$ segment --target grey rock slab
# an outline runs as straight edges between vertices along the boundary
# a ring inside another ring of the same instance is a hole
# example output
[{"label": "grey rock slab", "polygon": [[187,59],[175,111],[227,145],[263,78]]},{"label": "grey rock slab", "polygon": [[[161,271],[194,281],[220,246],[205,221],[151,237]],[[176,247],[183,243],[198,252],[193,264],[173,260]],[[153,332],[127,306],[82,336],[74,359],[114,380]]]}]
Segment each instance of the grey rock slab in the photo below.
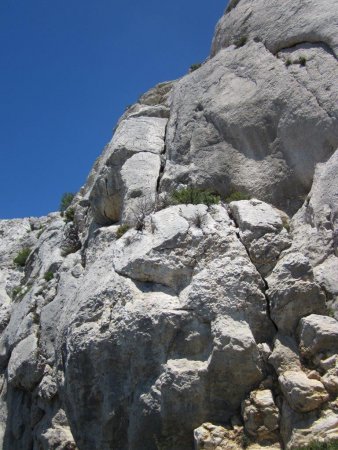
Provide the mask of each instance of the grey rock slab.
[{"label": "grey rock slab", "polygon": [[325,314],[326,308],[325,303],[326,297],[318,284],[314,282],[312,269],[308,259],[303,254],[290,252],[284,255],[278,262],[271,274],[267,278],[268,287],[267,294],[270,303],[271,317],[281,333],[288,334],[294,334],[299,321],[303,317],[312,313],[319,314]]},{"label": "grey rock slab", "polygon": [[295,340],[288,336],[277,334],[275,339],[273,351],[270,356],[268,361],[274,368],[277,374],[279,375],[287,371],[297,371],[301,370],[301,366],[298,348]]},{"label": "grey rock slab", "polygon": [[42,362],[39,357],[38,338],[32,334],[20,342],[13,350],[8,365],[8,382],[14,386],[30,390],[40,381],[43,373],[43,367]]},{"label": "grey rock slab", "polygon": [[299,337],[299,345],[302,352],[303,353],[308,356],[313,356],[320,353],[328,353],[330,355],[338,353],[338,322],[333,318],[327,316],[312,314],[301,319],[299,325],[298,331]]}]

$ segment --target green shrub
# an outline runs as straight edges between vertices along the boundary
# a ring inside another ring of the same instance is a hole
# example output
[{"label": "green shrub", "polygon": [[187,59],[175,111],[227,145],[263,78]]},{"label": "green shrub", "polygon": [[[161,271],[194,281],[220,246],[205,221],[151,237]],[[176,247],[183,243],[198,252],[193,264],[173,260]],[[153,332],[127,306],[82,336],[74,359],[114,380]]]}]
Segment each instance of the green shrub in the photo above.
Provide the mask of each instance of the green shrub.
[{"label": "green shrub", "polygon": [[285,62],[285,66],[287,66],[287,67],[291,65],[292,63],[292,62],[290,58],[287,58]]},{"label": "green shrub", "polygon": [[207,205],[216,204],[220,202],[220,196],[207,190],[198,189],[196,188],[189,187],[172,192],[171,197],[171,204],[203,204]]},{"label": "green shrub", "polygon": [[70,207],[72,208],[68,208],[64,213],[64,219],[66,223],[74,221],[75,209],[76,208]]},{"label": "green shrub", "polygon": [[190,67],[189,71],[192,72],[200,68],[202,64],[200,63],[195,63],[194,65],[193,63]]},{"label": "green shrub", "polygon": [[116,232],[117,237],[118,239],[122,237],[130,228],[131,227],[127,224],[121,224],[118,228]]},{"label": "green shrub", "polygon": [[64,193],[61,198],[60,205],[59,209],[61,213],[64,213],[66,210],[70,205],[75,195],[76,194],[72,193],[66,192],[68,193]]},{"label": "green shrub", "polygon": [[247,38],[246,36],[242,36],[236,40],[235,43],[236,48],[239,48],[244,46],[247,42]]},{"label": "green shrub", "polygon": [[240,191],[233,191],[229,196],[225,198],[225,200],[228,204],[229,203],[233,201],[248,200],[251,198],[250,195]]},{"label": "green shrub", "polygon": [[306,62],[307,62],[306,58],[304,56],[300,56],[299,60],[299,64],[302,66],[306,66]]},{"label": "green shrub", "polygon": [[54,275],[52,271],[47,271],[46,273],[45,271],[44,277],[45,281],[49,282],[51,280],[54,278]]},{"label": "green shrub", "polygon": [[31,252],[31,250],[29,247],[25,247],[20,251],[14,259],[13,261],[16,265],[20,267],[24,267],[26,264],[27,259]]}]

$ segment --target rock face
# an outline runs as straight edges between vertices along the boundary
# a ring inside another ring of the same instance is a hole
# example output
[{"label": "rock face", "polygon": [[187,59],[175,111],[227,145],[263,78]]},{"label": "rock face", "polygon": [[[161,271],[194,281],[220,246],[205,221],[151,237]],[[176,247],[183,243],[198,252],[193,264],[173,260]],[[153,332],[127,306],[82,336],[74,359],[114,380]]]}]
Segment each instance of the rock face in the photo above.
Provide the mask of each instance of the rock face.
[{"label": "rock face", "polygon": [[[258,449],[297,449],[313,441],[328,442],[338,439],[338,217],[337,2],[332,0],[291,2],[232,0],[217,27],[210,57],[200,68],[177,81],[158,84],[122,115],[111,141],[95,163],[87,181],[71,204],[74,219],[67,223],[58,212],[45,217],[0,221],[0,447],[6,450],[44,449],[119,450]],[[209,189],[222,197],[218,204],[172,204],[173,189]],[[248,200],[227,201],[245,193],[255,197]]]}]

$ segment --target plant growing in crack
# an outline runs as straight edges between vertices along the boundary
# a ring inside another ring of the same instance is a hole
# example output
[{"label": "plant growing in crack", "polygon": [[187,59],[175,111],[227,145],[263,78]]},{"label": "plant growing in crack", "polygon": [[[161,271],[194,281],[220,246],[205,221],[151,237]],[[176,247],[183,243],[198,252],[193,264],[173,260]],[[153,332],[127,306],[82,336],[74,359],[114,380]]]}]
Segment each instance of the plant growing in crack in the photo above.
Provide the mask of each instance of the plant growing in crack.
[{"label": "plant growing in crack", "polygon": [[307,60],[305,56],[300,56],[299,59],[299,64],[304,67],[305,65],[306,67]]},{"label": "plant growing in crack", "polygon": [[132,208],[131,209],[133,217],[132,219],[132,223],[137,231],[141,231],[144,229],[145,225],[145,220],[147,216],[154,212],[155,208],[154,202],[152,198],[146,196],[139,199],[134,207]]}]

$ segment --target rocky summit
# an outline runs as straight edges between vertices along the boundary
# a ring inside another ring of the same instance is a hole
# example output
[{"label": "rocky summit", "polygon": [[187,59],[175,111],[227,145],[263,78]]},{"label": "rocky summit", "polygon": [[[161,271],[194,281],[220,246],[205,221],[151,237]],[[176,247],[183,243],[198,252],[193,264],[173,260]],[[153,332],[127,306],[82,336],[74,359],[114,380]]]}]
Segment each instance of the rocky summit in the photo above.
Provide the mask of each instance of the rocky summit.
[{"label": "rocky summit", "polygon": [[217,26],[209,59],[179,80],[158,84],[127,109],[117,125],[111,141],[97,160],[87,180],[66,210],[43,217],[0,221],[0,447],[7,450],[152,450],[301,449],[316,444],[338,449],[338,0],[232,0]]}]

